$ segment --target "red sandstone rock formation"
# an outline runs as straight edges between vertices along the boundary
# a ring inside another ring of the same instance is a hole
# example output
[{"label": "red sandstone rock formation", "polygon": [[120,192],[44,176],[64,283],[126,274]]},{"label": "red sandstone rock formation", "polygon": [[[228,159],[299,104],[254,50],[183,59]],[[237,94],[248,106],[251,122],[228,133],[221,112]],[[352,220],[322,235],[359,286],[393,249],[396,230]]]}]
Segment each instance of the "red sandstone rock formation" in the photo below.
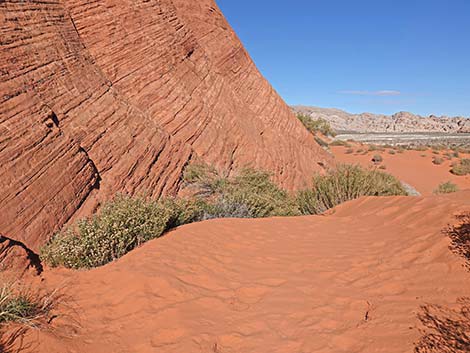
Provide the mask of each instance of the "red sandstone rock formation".
[{"label": "red sandstone rock formation", "polygon": [[328,163],[329,158],[293,116],[286,105],[260,74],[213,0],[190,1],[186,0],[139,1],[131,0],[57,0],[45,2],[32,0],[23,2],[0,2],[0,232],[13,239],[19,240],[35,251],[57,229],[75,215],[89,213],[102,200],[118,192],[134,193],[143,190],[154,196],[178,191],[182,169],[194,155],[229,172],[248,165],[273,171],[278,182],[289,189],[301,186],[319,169],[318,163]]}]

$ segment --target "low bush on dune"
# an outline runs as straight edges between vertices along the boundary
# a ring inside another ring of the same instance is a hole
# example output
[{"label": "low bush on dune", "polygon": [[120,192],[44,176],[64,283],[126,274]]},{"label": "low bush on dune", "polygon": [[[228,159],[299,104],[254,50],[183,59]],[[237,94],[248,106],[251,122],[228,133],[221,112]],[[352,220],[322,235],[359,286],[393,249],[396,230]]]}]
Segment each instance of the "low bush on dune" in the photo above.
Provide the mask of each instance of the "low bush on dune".
[{"label": "low bush on dune", "polygon": [[459,189],[457,185],[449,181],[450,182],[441,183],[435,191],[434,189],[434,194],[444,194],[453,193],[459,191]]},{"label": "low bush on dune", "polygon": [[299,192],[297,196],[297,203],[302,214],[319,214],[344,202],[358,198],[362,196],[379,196],[408,195],[401,183],[394,177],[386,173],[375,170],[367,170],[355,165],[340,165],[337,169],[324,176],[319,175],[314,177],[313,183],[314,187],[310,189]]},{"label": "low bush on dune", "polygon": [[275,184],[271,179],[271,174],[266,172],[249,169],[244,169],[238,175],[231,177],[222,177],[212,174],[202,175],[200,179],[191,182],[196,188],[202,190],[205,198],[206,209],[204,218],[240,217],[245,218],[257,218],[275,216],[290,216],[299,214],[294,201],[287,192]]},{"label": "low bush on dune", "polygon": [[103,265],[119,258],[138,246],[151,239],[159,237],[167,230],[172,227],[199,219],[204,210],[195,203],[184,200],[169,200],[149,201],[142,198],[132,198],[125,196],[119,196],[105,204],[100,213],[90,218],[84,219],[56,234],[41,250],[41,259],[52,266],[63,266],[69,268],[91,268]]},{"label": "low bush on dune", "polygon": [[53,267],[60,266],[76,269],[102,266],[121,257],[133,249],[150,240],[161,236],[168,230],[181,225],[213,218],[257,218],[277,216],[295,216],[303,214],[318,214],[343,202],[367,195],[371,196],[402,195],[406,193],[398,180],[383,172],[363,169],[358,166],[341,165],[326,176],[315,176],[312,188],[293,195],[282,189],[271,180],[271,174],[247,168],[234,176],[221,176],[215,169],[202,164],[187,166],[183,176],[185,188],[191,192],[192,196],[186,199],[172,198],[153,200],[137,197],[118,196],[104,205],[99,213],[89,218],[84,219],[56,234],[41,250],[41,259]]},{"label": "low bush on dune", "polygon": [[451,173],[460,176],[470,175],[470,159],[463,159],[458,163],[457,163],[452,166]]},{"label": "low bush on dune", "polygon": [[443,158],[439,157],[433,157],[432,162],[432,163],[436,165],[440,165],[444,163],[444,162]]},{"label": "low bush on dune", "polygon": [[350,148],[351,146],[348,142],[340,140],[336,140],[334,141],[333,141],[328,145],[333,146],[340,146]]},{"label": "low bush on dune", "polygon": [[335,137],[336,133],[329,123],[329,122],[324,119],[318,118],[320,119],[313,119],[313,118],[303,114],[298,114],[297,117],[307,129],[309,131],[314,134],[316,133],[320,133],[324,135],[324,136],[328,136]]}]

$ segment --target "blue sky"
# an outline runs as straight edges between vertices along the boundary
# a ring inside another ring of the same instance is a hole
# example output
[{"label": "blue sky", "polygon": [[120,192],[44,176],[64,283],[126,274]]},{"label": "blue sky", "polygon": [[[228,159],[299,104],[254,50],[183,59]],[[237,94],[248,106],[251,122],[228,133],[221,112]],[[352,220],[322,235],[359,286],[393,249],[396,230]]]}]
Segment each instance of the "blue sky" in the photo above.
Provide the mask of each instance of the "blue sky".
[{"label": "blue sky", "polygon": [[271,0],[215,0],[237,33],[262,73],[289,104],[300,104],[339,108],[356,113],[364,111],[389,114],[402,110],[420,114],[455,115],[470,116],[470,0],[293,0],[289,1]]}]

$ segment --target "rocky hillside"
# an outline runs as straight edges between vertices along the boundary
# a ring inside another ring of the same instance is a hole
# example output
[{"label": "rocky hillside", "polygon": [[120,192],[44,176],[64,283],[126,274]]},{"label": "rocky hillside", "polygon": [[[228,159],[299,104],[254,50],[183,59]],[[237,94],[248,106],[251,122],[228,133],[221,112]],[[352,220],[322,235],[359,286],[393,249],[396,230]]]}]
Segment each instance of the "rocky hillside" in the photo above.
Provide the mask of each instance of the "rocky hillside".
[{"label": "rocky hillside", "polygon": [[141,0],[64,0],[42,1],[0,1],[0,234],[21,242],[35,251],[54,231],[73,217],[93,212],[101,201],[119,192],[131,193],[144,192],[152,196],[178,192],[182,169],[195,157],[230,172],[247,165],[272,171],[278,183],[292,189],[303,185],[313,173],[329,162],[329,158],[293,115],[289,108],[260,74],[213,0],[186,1],[180,0],[145,1]]},{"label": "rocky hillside", "polygon": [[340,131],[371,132],[429,132],[452,133],[470,133],[470,119],[462,117],[438,117],[434,116],[424,117],[406,112],[400,112],[390,116],[367,113],[357,114],[353,114],[337,109],[300,106],[291,107],[295,112],[308,115],[315,119],[322,118],[330,122],[333,128]]}]

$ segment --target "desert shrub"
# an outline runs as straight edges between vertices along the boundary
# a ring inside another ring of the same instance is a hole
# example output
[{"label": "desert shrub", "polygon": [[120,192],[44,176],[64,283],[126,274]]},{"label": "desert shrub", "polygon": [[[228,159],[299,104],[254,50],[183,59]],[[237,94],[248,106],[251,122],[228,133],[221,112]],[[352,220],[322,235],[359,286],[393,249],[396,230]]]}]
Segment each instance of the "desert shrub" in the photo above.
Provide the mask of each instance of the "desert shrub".
[{"label": "desert shrub", "polygon": [[392,149],[387,152],[391,155],[395,155],[396,153],[396,151]]},{"label": "desert shrub", "polygon": [[236,176],[229,178],[225,178],[218,185],[213,187],[213,194],[208,203],[208,208],[206,218],[225,217],[246,217],[255,218],[275,216],[290,216],[299,214],[294,201],[287,192],[279,187],[272,181],[270,173],[249,169],[244,169]]},{"label": "desert shrub", "polygon": [[405,149],[406,148],[400,147],[398,148],[397,148],[396,152],[401,154],[404,153]]},{"label": "desert shrub", "polygon": [[377,164],[383,162],[383,157],[380,155],[377,154],[373,156],[372,161],[373,162]]},{"label": "desert shrub", "polygon": [[380,148],[376,145],[373,145],[373,144],[369,146],[368,149],[368,150],[373,152],[374,151],[378,151],[379,149]]},{"label": "desert shrub", "polygon": [[333,141],[328,145],[333,146],[339,146],[348,147],[348,148],[352,146],[348,143],[348,142],[340,140],[335,140]]},{"label": "desert shrub", "polygon": [[119,258],[148,240],[161,236],[170,226],[179,223],[175,211],[176,207],[173,201],[148,201],[143,198],[135,198],[119,195],[113,200],[105,204],[100,213],[90,218],[84,219],[54,235],[50,241],[41,249],[41,259],[53,267],[60,266],[77,269],[82,268],[89,268],[101,266]]},{"label": "desert shrub", "polygon": [[411,149],[417,151],[426,151],[428,150],[428,146],[422,145],[418,145],[416,146],[412,146]]},{"label": "desert shrub", "polygon": [[432,162],[434,163],[432,164],[439,165],[443,164],[444,160],[440,157],[433,157]]},{"label": "desert shrub", "polygon": [[444,155],[444,157],[448,160],[452,160],[453,158],[453,154],[450,152],[446,152]]},{"label": "desert shrub", "polygon": [[351,148],[348,148],[345,152],[347,154],[351,154],[355,151]]},{"label": "desert shrub", "polygon": [[444,194],[453,193],[459,191],[459,189],[457,185],[449,181],[448,182],[442,183],[440,184],[436,190],[434,190],[434,194]]},{"label": "desert shrub", "polygon": [[315,176],[313,180],[313,187],[299,192],[297,196],[297,203],[302,214],[319,214],[344,202],[358,198],[362,196],[380,196],[403,195],[407,194],[399,180],[389,174],[376,170],[368,170],[356,165],[339,165],[335,170],[324,176],[320,175]]},{"label": "desert shrub", "polygon": [[36,294],[30,289],[9,283],[3,283],[0,287],[0,325],[11,322],[16,322],[29,325],[30,326],[36,326],[42,319],[46,318],[55,305],[55,296],[52,294],[44,295]]},{"label": "desert shrub", "polygon": [[470,175],[470,159],[461,159],[459,163],[453,164],[451,171],[453,174],[460,176]]},{"label": "desert shrub", "polygon": [[335,137],[336,133],[329,123],[329,122],[324,119],[313,119],[313,118],[306,115],[300,114],[298,114],[297,117],[307,129],[309,131],[312,133],[316,133],[318,132],[324,135],[324,136],[328,136]]}]

